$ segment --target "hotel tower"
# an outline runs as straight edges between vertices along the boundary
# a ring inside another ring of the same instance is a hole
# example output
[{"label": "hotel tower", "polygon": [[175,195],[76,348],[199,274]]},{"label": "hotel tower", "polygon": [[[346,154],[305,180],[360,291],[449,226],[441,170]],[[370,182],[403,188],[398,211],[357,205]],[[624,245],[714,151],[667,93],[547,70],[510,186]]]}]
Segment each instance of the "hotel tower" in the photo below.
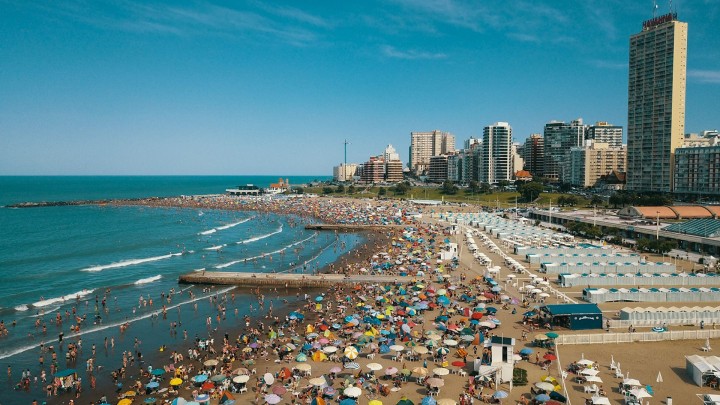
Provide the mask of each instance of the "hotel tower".
[{"label": "hotel tower", "polygon": [[630,37],[629,62],[627,149],[627,189],[642,192],[672,192],[673,188],[674,152],[683,144],[685,120],[686,69],[687,55],[687,39],[688,27],[687,23],[678,21],[676,13],[670,13],[644,22],[642,31]]}]

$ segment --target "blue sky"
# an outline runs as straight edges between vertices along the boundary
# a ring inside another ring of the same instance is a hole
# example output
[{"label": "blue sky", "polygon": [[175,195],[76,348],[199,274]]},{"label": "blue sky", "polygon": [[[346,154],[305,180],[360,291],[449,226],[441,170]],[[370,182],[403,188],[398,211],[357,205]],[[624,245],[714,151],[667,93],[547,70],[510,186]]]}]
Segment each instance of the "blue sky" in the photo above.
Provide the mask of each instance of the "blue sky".
[{"label": "blue sky", "polygon": [[[407,162],[410,132],[438,129],[455,133],[460,147],[463,139],[481,135],[484,125],[507,120],[513,127],[515,140],[522,141],[531,133],[541,132],[546,121],[584,118],[587,123],[603,120],[626,127],[628,40],[652,14],[652,0],[514,0],[466,1],[444,0],[335,1],[97,1],[70,0],[56,1],[0,0],[0,174],[328,174],[343,158],[343,139],[349,139],[348,161],[360,163],[392,143]],[[689,22],[686,133],[718,128],[720,97],[720,0],[674,0],[681,21]],[[668,3],[661,1],[658,14],[668,12]]]}]

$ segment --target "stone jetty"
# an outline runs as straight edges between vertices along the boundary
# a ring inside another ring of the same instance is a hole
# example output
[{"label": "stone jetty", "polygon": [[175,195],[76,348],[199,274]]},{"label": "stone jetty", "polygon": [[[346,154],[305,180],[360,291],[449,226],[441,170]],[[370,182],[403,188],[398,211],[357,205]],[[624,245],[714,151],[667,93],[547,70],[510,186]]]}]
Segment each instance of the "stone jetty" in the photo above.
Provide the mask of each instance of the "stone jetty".
[{"label": "stone jetty", "polygon": [[352,275],[348,277],[341,274],[324,274],[316,275],[281,273],[253,273],[237,272],[203,271],[184,274],[179,277],[179,282],[185,284],[199,284],[232,285],[247,287],[262,287],[315,288],[328,287],[338,284],[360,284],[369,283],[392,284],[397,282],[406,283],[411,281],[413,277],[405,276]]}]

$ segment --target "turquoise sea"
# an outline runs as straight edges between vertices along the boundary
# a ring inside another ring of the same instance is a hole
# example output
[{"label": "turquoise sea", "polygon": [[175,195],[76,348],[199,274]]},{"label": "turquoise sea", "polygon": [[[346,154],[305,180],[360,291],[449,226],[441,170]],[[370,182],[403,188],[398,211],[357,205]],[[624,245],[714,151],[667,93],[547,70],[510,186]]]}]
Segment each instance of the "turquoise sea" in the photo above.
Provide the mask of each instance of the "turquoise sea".
[{"label": "turquoise sea", "polygon": [[[13,366],[19,380],[20,370],[28,369],[37,376],[42,368],[38,363],[39,344],[58,345],[60,332],[69,340],[82,338],[85,346],[95,343],[102,348],[105,336],[117,339],[118,351],[132,339],[118,333],[119,324],[130,322],[130,334],[149,345],[169,344],[184,337],[170,334],[167,324],[154,319],[153,314],[165,304],[173,320],[177,318],[190,335],[204,335],[205,319],[218,313],[201,287],[179,285],[176,280],[180,274],[204,269],[208,271],[251,271],[256,272],[311,271],[324,266],[361,242],[360,236],[349,234],[337,235],[304,230],[297,218],[274,214],[237,211],[101,206],[87,205],[13,209],[0,207],[0,317],[10,334],[0,338],[0,362]],[[276,176],[120,177],[0,177],[0,205],[26,202],[214,194],[223,193],[226,188],[250,183],[263,187],[278,180]],[[256,298],[237,292],[235,304],[239,317],[249,313],[249,305]],[[75,316],[86,316],[79,334],[68,330]],[[105,360],[99,358],[97,363],[116,368],[112,351],[105,351]],[[291,185],[327,178],[289,176]],[[176,293],[171,302],[163,300],[172,290]],[[28,395],[43,391],[39,383]],[[59,325],[54,321],[59,314],[65,320]],[[214,289],[213,294],[231,289]],[[149,299],[155,300],[154,307],[149,306]],[[264,255],[272,252],[272,260]],[[59,364],[60,370],[69,365]]]}]

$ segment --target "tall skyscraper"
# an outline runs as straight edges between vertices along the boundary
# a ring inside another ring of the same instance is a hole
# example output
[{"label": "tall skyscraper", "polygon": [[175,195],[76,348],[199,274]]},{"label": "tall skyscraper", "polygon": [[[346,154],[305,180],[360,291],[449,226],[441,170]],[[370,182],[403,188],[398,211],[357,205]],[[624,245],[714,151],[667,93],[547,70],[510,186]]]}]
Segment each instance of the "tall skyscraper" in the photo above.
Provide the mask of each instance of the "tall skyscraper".
[{"label": "tall skyscraper", "polygon": [[455,136],[447,132],[436,130],[429,132],[411,132],[411,141],[409,151],[410,158],[409,163],[409,168],[417,174],[421,174],[427,171],[429,167],[431,157],[455,152]]},{"label": "tall skyscraper", "polygon": [[495,184],[501,181],[508,181],[512,179],[512,164],[511,160],[512,134],[512,129],[508,122],[498,122],[484,128],[482,148],[482,165],[480,168],[480,181],[490,184]]},{"label": "tall skyscraper", "polygon": [[554,182],[569,182],[569,176],[570,148],[582,145],[584,140],[586,127],[583,123],[582,117],[567,123],[560,121],[552,121],[546,124],[544,130],[544,176]]},{"label": "tall skyscraper", "polygon": [[635,191],[671,192],[673,188],[674,154],[676,148],[681,147],[684,139],[687,44],[688,24],[677,20],[677,13],[670,13],[644,22],[641,32],[631,36],[629,58],[627,176],[627,189]]},{"label": "tall skyscraper", "polygon": [[586,131],[585,139],[591,140],[595,143],[607,143],[610,148],[622,148],[623,127],[612,125],[606,122],[597,122],[596,124],[588,127]]},{"label": "tall skyscraper", "polygon": [[532,134],[526,139],[523,150],[524,169],[530,172],[535,177],[544,177],[544,138],[539,134]]}]

